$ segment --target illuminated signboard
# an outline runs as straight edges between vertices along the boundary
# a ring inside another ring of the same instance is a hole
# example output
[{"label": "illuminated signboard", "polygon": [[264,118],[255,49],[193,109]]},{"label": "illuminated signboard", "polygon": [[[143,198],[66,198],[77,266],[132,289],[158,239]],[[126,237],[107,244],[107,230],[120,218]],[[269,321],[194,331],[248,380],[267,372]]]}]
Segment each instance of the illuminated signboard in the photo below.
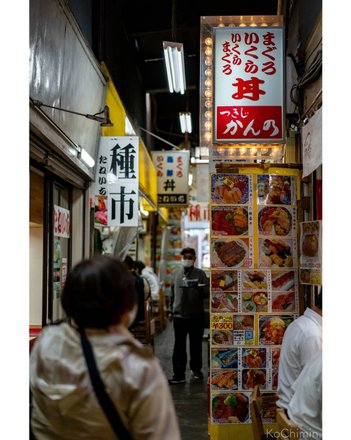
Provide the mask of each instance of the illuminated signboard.
[{"label": "illuminated signboard", "polygon": [[214,29],[214,98],[213,119],[215,124],[214,137],[214,142],[236,143],[241,142],[283,142],[285,138],[284,126],[284,32],[282,27],[263,27],[259,28],[247,27],[219,27]]}]

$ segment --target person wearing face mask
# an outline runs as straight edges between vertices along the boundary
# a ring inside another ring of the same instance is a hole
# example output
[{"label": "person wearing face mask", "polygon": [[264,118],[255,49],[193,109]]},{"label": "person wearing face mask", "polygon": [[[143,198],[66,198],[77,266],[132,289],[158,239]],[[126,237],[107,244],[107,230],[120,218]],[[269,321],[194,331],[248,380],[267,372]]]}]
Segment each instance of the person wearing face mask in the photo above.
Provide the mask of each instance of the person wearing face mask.
[{"label": "person wearing face mask", "polygon": [[174,271],[172,279],[170,303],[172,309],[169,315],[173,321],[175,342],[172,356],[173,372],[173,376],[169,381],[170,384],[178,384],[185,383],[185,375],[187,363],[187,351],[186,347],[187,337],[189,334],[190,358],[190,368],[195,379],[203,379],[202,366],[202,341],[205,324],[204,299],[209,293],[209,281],[204,271],[194,266],[196,255],[194,248],[185,248],[181,251],[182,259],[182,267]]},{"label": "person wearing face mask", "polygon": [[135,299],[135,285],[132,275],[123,262],[108,256],[101,256],[78,263],[68,274],[62,294],[61,303],[67,317],[61,324],[45,326],[33,347],[30,357],[31,418],[31,430],[36,440],[53,439],[75,439],[82,438],[111,440],[128,438],[123,434],[118,435],[110,422],[93,385],[85,356],[84,339],[91,345],[102,384],[123,425],[133,439],[154,440],[180,440],[180,433],[173,403],[168,384],[158,360],[149,349],[136,340],[128,329],[135,317],[137,309]]}]

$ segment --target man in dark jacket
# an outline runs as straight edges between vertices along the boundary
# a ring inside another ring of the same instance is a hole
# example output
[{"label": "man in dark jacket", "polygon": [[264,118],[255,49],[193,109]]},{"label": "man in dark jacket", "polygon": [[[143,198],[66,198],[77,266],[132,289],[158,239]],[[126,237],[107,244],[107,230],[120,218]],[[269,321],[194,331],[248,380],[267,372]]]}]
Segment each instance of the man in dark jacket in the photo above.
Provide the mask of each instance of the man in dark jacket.
[{"label": "man in dark jacket", "polygon": [[187,336],[189,333],[190,351],[190,365],[194,378],[199,379],[203,379],[202,369],[202,341],[205,323],[204,302],[204,298],[209,294],[209,284],[208,279],[204,271],[194,267],[196,256],[194,248],[185,248],[181,251],[183,267],[174,271],[172,279],[170,304],[172,308],[171,315],[173,319],[175,341],[172,359],[174,376],[169,381],[170,384],[174,384],[185,383],[185,373],[187,362],[187,355],[186,346]]}]

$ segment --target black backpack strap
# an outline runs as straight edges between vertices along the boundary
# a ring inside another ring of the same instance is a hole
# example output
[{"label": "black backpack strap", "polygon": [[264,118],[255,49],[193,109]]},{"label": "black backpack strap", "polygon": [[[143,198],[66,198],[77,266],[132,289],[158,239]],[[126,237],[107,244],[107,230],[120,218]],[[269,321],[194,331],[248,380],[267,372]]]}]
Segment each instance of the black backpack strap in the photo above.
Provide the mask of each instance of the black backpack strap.
[{"label": "black backpack strap", "polygon": [[115,406],[106,391],[98,370],[91,345],[85,333],[84,329],[79,329],[82,347],[88,369],[91,382],[98,400],[105,414],[118,438],[122,440],[132,440],[132,437],[125,427],[121,419]]}]

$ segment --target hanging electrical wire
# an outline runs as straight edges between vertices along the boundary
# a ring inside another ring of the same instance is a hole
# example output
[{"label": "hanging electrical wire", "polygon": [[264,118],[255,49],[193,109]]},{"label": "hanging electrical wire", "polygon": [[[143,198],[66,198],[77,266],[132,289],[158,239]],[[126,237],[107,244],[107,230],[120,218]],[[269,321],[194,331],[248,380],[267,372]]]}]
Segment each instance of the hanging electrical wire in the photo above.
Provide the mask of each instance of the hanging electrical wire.
[{"label": "hanging electrical wire", "polygon": [[311,52],[305,62],[305,66],[306,65],[314,52],[316,51],[315,55],[312,61],[307,68],[301,75],[298,79],[297,83],[293,85],[290,91],[290,100],[294,103],[295,107],[294,112],[297,112],[298,116],[298,120],[297,125],[301,128],[303,124],[303,104],[302,100],[303,94],[303,90],[306,85],[310,84],[317,80],[320,76],[322,72],[322,52],[321,41],[320,39],[315,48]]}]

